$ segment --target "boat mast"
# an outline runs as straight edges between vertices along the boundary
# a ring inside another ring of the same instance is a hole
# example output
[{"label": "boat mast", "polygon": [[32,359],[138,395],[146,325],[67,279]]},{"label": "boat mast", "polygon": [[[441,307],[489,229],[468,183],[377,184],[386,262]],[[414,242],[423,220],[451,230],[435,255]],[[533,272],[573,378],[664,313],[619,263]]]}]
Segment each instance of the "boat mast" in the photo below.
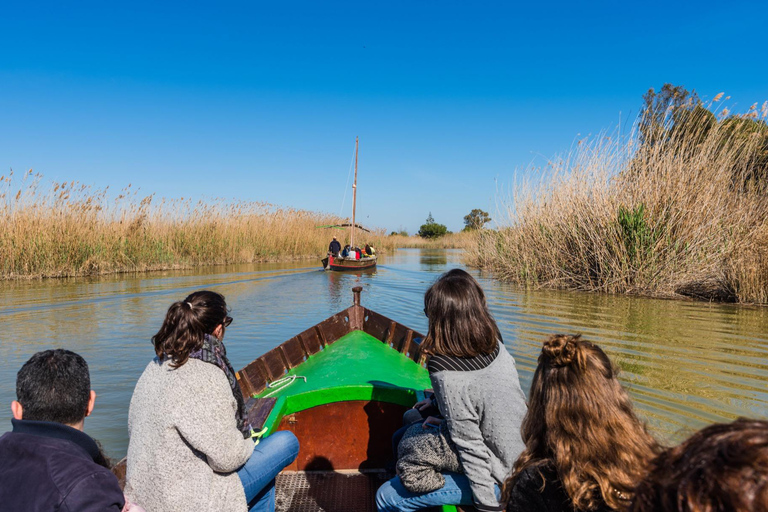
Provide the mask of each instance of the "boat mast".
[{"label": "boat mast", "polygon": [[356,202],[356,188],[358,165],[358,146],[359,140],[356,136],[355,155],[355,170],[353,186],[353,203],[352,220],[350,240],[350,247],[355,248],[354,241],[355,220]]}]

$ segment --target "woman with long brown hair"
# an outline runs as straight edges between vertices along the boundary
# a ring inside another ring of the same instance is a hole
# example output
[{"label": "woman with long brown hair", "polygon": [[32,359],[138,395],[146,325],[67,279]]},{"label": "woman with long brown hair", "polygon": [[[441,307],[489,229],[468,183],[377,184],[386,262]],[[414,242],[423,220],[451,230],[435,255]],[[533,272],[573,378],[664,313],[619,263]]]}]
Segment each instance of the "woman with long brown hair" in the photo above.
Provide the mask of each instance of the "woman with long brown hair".
[{"label": "woman with long brown hair", "polygon": [[509,512],[545,511],[553,512],[626,510],[636,485],[645,474],[649,462],[659,451],[658,445],[635,414],[629,397],[618,380],[616,367],[601,348],[577,336],[553,335],[544,343],[532,381],[527,412],[522,425],[522,435],[525,448],[505,486]]},{"label": "woman with long brown hair", "polygon": [[126,494],[135,502],[152,512],[190,511],[233,512],[274,511],[274,477],[294,460],[298,453],[298,441],[291,432],[278,431],[254,445],[244,408],[244,400],[222,341],[227,327],[232,323],[223,295],[210,291],[198,291],[171,305],[161,328],[152,340],[157,357],[149,363],[136,385],[129,410],[129,443],[127,459]]},{"label": "woman with long brown hair", "polygon": [[[419,409],[436,405],[446,424],[445,428],[455,446],[462,473],[442,472],[443,486],[435,491],[419,492],[406,488],[398,476],[387,482],[377,491],[376,502],[379,511],[412,511],[445,504],[474,505],[479,512],[503,510],[500,500],[500,487],[523,447],[519,427],[525,412],[525,398],[520,385],[514,360],[503,344],[500,332],[487,306],[484,293],[479,284],[464,270],[454,269],[442,275],[425,294],[424,311],[429,321],[429,331],[421,347],[430,355],[427,366],[434,391],[435,404],[426,399],[415,406]],[[429,416],[424,423],[424,428],[444,421]]]}]

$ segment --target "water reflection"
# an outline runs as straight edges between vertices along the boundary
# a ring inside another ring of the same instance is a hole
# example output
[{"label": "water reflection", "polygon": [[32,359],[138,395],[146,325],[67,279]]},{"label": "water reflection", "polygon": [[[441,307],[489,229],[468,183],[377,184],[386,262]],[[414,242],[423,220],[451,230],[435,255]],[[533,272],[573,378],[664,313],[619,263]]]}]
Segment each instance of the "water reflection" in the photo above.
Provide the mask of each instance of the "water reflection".
[{"label": "water reflection", "polygon": [[[167,306],[196,289],[209,288],[225,294],[235,319],[225,339],[234,366],[238,369],[268,349],[351,304],[351,287],[362,285],[364,305],[424,333],[427,327],[423,312],[423,294],[441,272],[461,265],[460,250],[410,250],[381,256],[376,270],[349,273],[323,272],[315,262],[281,263],[211,267],[197,270],[85,279],[0,283],[0,359],[0,433],[10,428],[9,402],[15,398],[15,372],[36,351],[60,346],[80,352],[90,364],[93,386],[99,395],[94,414],[85,422],[88,433],[101,440],[112,457],[122,457],[127,447],[126,419],[129,401],[136,380],[154,354],[149,341],[160,325]],[[708,423],[744,416],[765,417],[768,413],[768,310],[736,306],[546,291],[527,292],[495,281],[480,272],[471,271],[481,281],[508,348],[518,360],[523,388],[527,391],[543,337],[553,332],[580,333],[604,347],[622,369],[621,380],[628,386],[639,411],[648,419],[657,435],[674,440]]]}]

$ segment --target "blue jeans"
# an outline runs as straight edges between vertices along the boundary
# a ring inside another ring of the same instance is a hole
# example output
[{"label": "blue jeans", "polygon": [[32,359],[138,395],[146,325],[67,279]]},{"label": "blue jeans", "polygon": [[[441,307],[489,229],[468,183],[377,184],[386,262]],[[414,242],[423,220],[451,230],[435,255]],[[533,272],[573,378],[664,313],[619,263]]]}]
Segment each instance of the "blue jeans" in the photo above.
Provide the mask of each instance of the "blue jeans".
[{"label": "blue jeans", "polygon": [[288,431],[277,431],[262,440],[255,448],[251,457],[237,473],[241,480],[250,512],[275,512],[275,476],[284,468],[295,460],[299,451],[299,443],[294,434]]},{"label": "blue jeans", "polygon": [[[440,489],[426,493],[413,493],[405,489],[398,476],[392,479],[382,485],[378,490],[376,496],[376,504],[378,512],[408,512],[415,511],[425,508],[446,505],[473,505],[474,501],[468,478],[463,474],[447,472],[443,474],[445,478],[445,485]],[[500,492],[497,486],[496,491],[497,497],[500,497]]]}]

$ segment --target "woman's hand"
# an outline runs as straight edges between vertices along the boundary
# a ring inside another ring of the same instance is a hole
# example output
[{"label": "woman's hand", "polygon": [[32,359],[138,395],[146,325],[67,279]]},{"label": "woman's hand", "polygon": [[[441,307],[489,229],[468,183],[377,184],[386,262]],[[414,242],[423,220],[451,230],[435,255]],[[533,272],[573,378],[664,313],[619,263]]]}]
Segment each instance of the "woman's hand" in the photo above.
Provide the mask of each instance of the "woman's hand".
[{"label": "woman's hand", "polygon": [[444,419],[433,417],[435,416],[428,416],[422,425],[422,428],[438,428],[442,422],[443,420]]},{"label": "woman's hand", "polygon": [[413,409],[418,409],[416,410],[422,411],[429,407],[433,405],[431,400],[430,398],[426,398],[416,403],[413,407]]}]

